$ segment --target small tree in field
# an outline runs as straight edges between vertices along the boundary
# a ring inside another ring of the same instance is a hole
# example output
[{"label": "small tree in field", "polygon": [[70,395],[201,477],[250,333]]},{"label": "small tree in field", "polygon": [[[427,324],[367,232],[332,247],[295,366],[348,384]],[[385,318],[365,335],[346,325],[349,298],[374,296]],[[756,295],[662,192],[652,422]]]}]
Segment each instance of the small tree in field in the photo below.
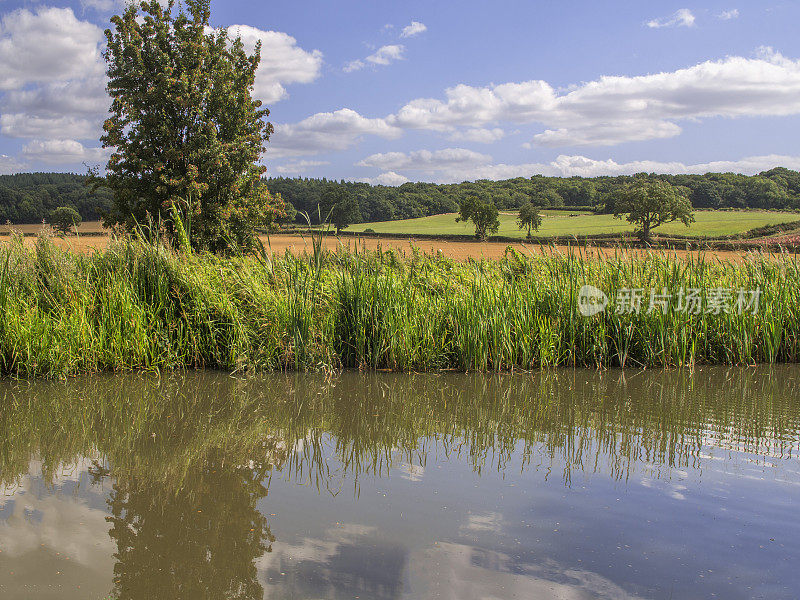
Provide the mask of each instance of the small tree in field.
[{"label": "small tree in field", "polygon": [[664,181],[657,180],[636,183],[624,190],[614,206],[614,217],[619,218],[625,217],[628,222],[636,225],[636,231],[642,241],[648,243],[651,239],[651,233],[654,228],[669,222],[679,221],[688,227],[695,220],[690,201],[679,189]]},{"label": "small tree in field", "polygon": [[231,38],[226,31],[210,29],[210,0],[184,0],[177,9],[175,0],[170,0],[165,8],[156,0],[130,3],[123,14],[111,18],[113,29],[106,30],[108,91],[112,99],[109,119],[104,124],[103,146],[112,149],[104,183],[113,191],[114,207],[105,222],[130,230],[163,226],[174,242],[182,226],[176,222],[179,217],[186,226],[193,246],[219,252],[232,247],[249,248],[255,241],[255,228],[270,224],[281,211],[281,199],[272,196],[259,179],[266,169],[259,161],[273,128],[266,120],[269,113],[252,95],[261,49],[248,56],[240,38]]},{"label": "small tree in field", "polygon": [[542,223],[542,218],[539,207],[528,201],[520,207],[519,215],[517,219],[517,224],[520,229],[527,229],[527,239],[532,240],[532,230],[537,232]]},{"label": "small tree in field", "polygon": [[329,184],[322,193],[320,200],[320,205],[323,219],[329,216],[331,223],[335,226],[337,235],[344,229],[351,224],[360,220],[359,204],[356,198],[343,186],[335,184]]},{"label": "small tree in field", "polygon": [[82,221],[80,214],[73,207],[58,207],[50,215],[49,223],[60,236],[64,236],[72,232],[73,228],[78,227]]},{"label": "small tree in field", "polygon": [[484,242],[489,235],[497,232],[499,228],[499,211],[493,202],[487,196],[471,194],[461,200],[460,205],[459,214],[455,221],[462,222],[472,221],[475,227],[475,237]]}]

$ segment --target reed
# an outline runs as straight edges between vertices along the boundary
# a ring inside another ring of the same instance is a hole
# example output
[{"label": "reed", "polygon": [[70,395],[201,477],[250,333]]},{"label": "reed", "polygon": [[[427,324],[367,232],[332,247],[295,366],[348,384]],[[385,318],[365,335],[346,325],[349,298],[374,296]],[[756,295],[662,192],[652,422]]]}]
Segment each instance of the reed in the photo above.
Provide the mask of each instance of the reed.
[{"label": "reed", "polygon": [[[800,356],[800,272],[796,258],[750,255],[736,263],[703,258],[679,258],[659,253],[629,257],[621,251],[604,261],[577,251],[563,255],[555,251],[528,257],[510,250],[502,260],[458,263],[440,255],[398,255],[395,251],[316,253],[310,256],[260,254],[222,258],[207,254],[177,253],[163,246],[128,240],[115,241],[108,250],[84,257],[59,249],[44,235],[31,248],[15,237],[0,250],[0,374],[21,377],[62,377],[84,372],[216,368],[234,372],[266,370],[330,371],[345,368],[408,371],[498,371],[561,366],[624,367],[796,362]],[[705,302],[716,288],[761,291],[758,311],[700,313],[648,311],[649,289],[672,291],[698,289]],[[624,289],[646,289],[641,312],[619,313],[612,307],[588,319],[577,312],[577,291],[587,283],[604,290],[613,301]]]}]

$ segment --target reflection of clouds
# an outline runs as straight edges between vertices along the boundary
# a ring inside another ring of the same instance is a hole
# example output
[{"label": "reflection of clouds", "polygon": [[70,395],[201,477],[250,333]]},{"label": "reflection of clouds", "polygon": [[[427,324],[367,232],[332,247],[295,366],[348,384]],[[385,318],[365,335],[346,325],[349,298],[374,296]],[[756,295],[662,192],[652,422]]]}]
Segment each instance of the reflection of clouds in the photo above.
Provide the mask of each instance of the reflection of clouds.
[{"label": "reflection of clouds", "polygon": [[55,470],[51,481],[53,488],[40,493],[44,484],[41,478],[42,466],[38,461],[31,461],[30,474],[23,477],[15,488],[0,490],[0,496],[10,508],[8,516],[0,522],[0,545],[6,558],[16,558],[43,548],[86,566],[107,565],[109,573],[115,546],[107,535],[108,527],[105,521],[106,511],[90,508],[85,500],[86,493],[81,497],[74,494],[61,494],[53,491],[71,482],[78,483],[85,479],[92,463],[90,459],[83,459],[72,465],[61,466]]},{"label": "reflection of clouds", "polygon": [[689,489],[685,485],[669,481],[665,481],[653,478],[643,477],[640,482],[643,487],[661,492],[675,500],[685,500],[686,498],[684,493]]},{"label": "reflection of clouds", "polygon": [[356,538],[369,536],[376,532],[376,528],[364,525],[352,523],[344,523],[336,527],[328,529],[325,533],[324,538],[305,538],[298,544],[293,544],[277,541],[272,544],[272,552],[262,556],[257,563],[259,568],[268,569],[285,557],[295,561],[309,561],[319,563],[324,563],[330,560],[337,552],[342,544],[353,543]]},{"label": "reflection of clouds", "polygon": [[294,597],[333,598],[359,596],[373,598],[396,598],[402,587],[402,576],[406,562],[407,551],[399,544],[376,537],[378,533],[378,528],[352,523],[344,523],[328,529],[320,538],[305,538],[298,544],[283,543],[279,541],[272,544],[273,551],[263,556],[256,562],[260,580],[265,589],[265,597]]},{"label": "reflection of clouds", "polygon": [[425,469],[423,466],[405,462],[400,467],[398,471],[401,478],[414,482],[422,481],[425,473]]},{"label": "reflection of clouds", "polygon": [[460,544],[440,543],[435,548],[414,553],[410,556],[408,570],[404,578],[409,584],[403,595],[407,597],[436,597],[445,600],[472,600],[496,598],[535,598],[539,600],[587,600],[591,598],[611,600],[633,600],[637,598],[607,579],[595,573],[573,569],[565,569],[554,563],[539,565],[527,565],[512,561],[507,555]]},{"label": "reflection of clouds", "polygon": [[497,512],[488,512],[481,514],[468,514],[467,522],[461,529],[474,532],[486,532],[499,533],[502,529],[502,515]]}]

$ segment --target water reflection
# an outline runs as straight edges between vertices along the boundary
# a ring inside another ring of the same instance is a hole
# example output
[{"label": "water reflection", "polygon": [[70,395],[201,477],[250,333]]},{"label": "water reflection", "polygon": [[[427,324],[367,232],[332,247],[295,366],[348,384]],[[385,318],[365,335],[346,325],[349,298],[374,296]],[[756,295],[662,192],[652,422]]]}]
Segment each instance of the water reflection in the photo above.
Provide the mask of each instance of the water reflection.
[{"label": "water reflection", "polygon": [[[664,589],[652,574],[638,578],[626,573],[613,578],[569,563],[586,540],[615,537],[612,523],[591,523],[592,502],[598,512],[611,505],[610,495],[634,485],[663,493],[666,500],[686,500],[690,472],[699,479],[716,462],[736,471],[737,479],[796,459],[800,431],[798,372],[795,368],[640,374],[564,371],[523,376],[410,376],[346,374],[333,380],[305,376],[234,378],[217,373],[194,373],[160,379],[131,375],[59,383],[5,383],[0,389],[0,596],[13,597],[100,597],[110,593],[114,598],[426,597],[442,592],[454,597],[481,597],[503,588],[509,597],[649,597]],[[509,520],[507,503],[537,496],[536,516]],[[582,496],[570,495],[560,509],[551,497],[557,481],[562,490],[587,490],[586,477],[600,476]],[[486,485],[503,488],[504,507],[488,507]],[[716,472],[706,475],[706,487],[729,484]],[[475,494],[463,483],[464,469],[473,473]],[[550,537],[571,536],[567,553]],[[779,474],[795,487],[797,470]],[[365,525],[363,511],[382,515]],[[99,538],[98,516],[105,518],[105,535]],[[96,575],[113,562],[113,574]]]}]

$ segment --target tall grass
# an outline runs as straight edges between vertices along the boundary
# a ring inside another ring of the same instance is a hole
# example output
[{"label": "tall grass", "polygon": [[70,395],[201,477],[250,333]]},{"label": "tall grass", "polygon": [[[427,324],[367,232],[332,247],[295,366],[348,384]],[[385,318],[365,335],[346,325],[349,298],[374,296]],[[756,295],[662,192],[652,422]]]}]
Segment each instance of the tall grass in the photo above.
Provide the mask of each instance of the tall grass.
[{"label": "tall grass", "polygon": [[[0,374],[24,377],[60,377],[85,372],[212,367],[231,371],[360,369],[497,371],[558,366],[681,366],[708,363],[738,364],[796,362],[800,356],[800,273],[796,259],[750,255],[739,263],[700,258],[678,258],[656,253],[631,258],[621,253],[603,260],[577,253],[527,257],[510,251],[503,260],[459,263],[437,255],[399,256],[395,251],[316,253],[312,257],[263,253],[253,256],[222,258],[207,254],[176,253],[162,246],[133,241],[115,241],[108,250],[87,257],[60,250],[45,236],[29,248],[17,237],[0,248]],[[661,310],[619,314],[612,308],[591,318],[577,312],[577,291],[590,283],[614,298],[624,288],[680,290],[697,287],[705,297],[715,288],[761,290],[759,311],[688,314]]]}]

